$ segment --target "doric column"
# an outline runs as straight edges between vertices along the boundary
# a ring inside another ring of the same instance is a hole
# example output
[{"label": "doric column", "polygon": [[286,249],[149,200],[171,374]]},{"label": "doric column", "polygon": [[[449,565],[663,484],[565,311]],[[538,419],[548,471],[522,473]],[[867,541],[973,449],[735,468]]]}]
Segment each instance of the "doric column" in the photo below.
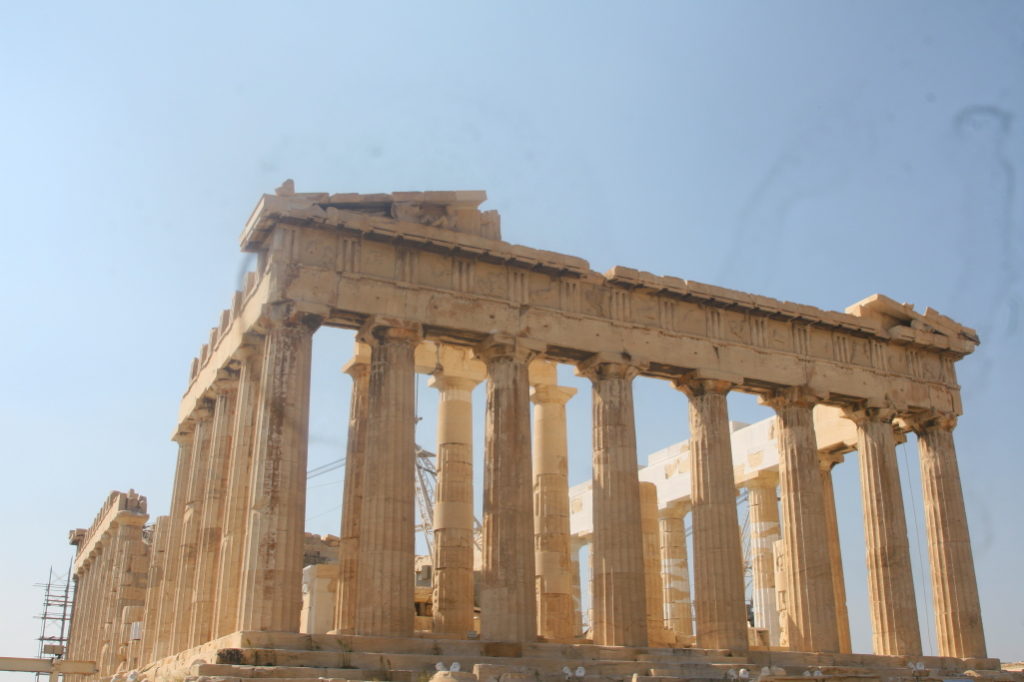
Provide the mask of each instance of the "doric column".
[{"label": "doric column", "polygon": [[535,352],[520,339],[506,336],[494,336],[487,339],[475,349],[477,356],[486,363],[488,376],[485,439],[483,522],[484,537],[481,594],[481,637],[486,640],[526,642],[536,640],[535,556],[534,551],[532,489],[533,481],[530,448],[530,421],[528,363]]},{"label": "doric column", "polygon": [[191,469],[194,439],[194,431],[178,431],[174,439],[178,444],[178,456],[172,492],[169,517],[166,521],[167,547],[171,549],[164,555],[164,564],[157,603],[151,619],[146,620],[144,636],[147,640],[146,647],[150,652],[150,660],[157,660],[171,654],[170,647],[170,639],[174,615],[178,562],[178,549],[181,545],[182,522],[188,483],[188,473]]},{"label": "doric column", "polygon": [[257,411],[259,403],[263,340],[252,338],[239,352],[239,373],[229,458],[220,564],[216,593],[213,637],[220,637],[239,630],[239,597],[244,581],[244,566],[250,517],[249,510],[253,455],[253,448]]},{"label": "doric column", "polygon": [[937,413],[927,413],[906,419],[918,437],[922,487],[928,540],[932,590],[939,655],[962,658],[987,656],[965,508],[952,433],[956,420],[956,416]]},{"label": "doric column", "polygon": [[209,464],[197,544],[195,594],[193,603],[189,646],[195,646],[210,641],[213,637],[215,599],[219,572],[227,569],[220,556],[227,482],[237,390],[237,379],[233,376],[224,376],[216,389],[211,427]]},{"label": "doric column", "polygon": [[195,594],[196,563],[200,528],[208,474],[212,409],[212,401],[204,400],[203,405],[192,413],[196,421],[194,429],[194,448],[182,514],[180,542],[176,554],[178,564],[173,606],[173,617],[170,635],[170,654],[179,653],[190,646],[191,612]]},{"label": "doric column", "polygon": [[727,394],[731,386],[730,382],[714,379],[677,380],[676,386],[689,396],[691,489],[694,568],[694,601],[696,620],[696,643],[700,648],[729,649],[738,652],[748,649],[741,545],[740,541],[727,402]]},{"label": "doric column", "polygon": [[373,599],[360,599],[357,604],[355,630],[358,635],[412,636],[414,627],[414,574],[415,416],[415,350],[423,335],[419,325],[388,319],[371,319],[361,331],[359,340],[371,346],[364,479],[375,484],[362,486],[363,494],[359,534],[359,561],[357,569],[357,590],[360,595],[373,595]]},{"label": "doric column", "polygon": [[782,518],[786,557],[784,561],[788,578],[786,612],[788,620],[787,634],[790,650],[808,652],[838,652],[839,646],[836,622],[836,611],[831,569],[827,546],[828,541],[821,476],[811,410],[818,398],[808,391],[793,388],[778,391],[763,401],[776,410]]},{"label": "doric column", "polygon": [[779,475],[773,471],[763,471],[760,475],[746,482],[748,498],[753,611],[755,627],[768,629],[770,646],[778,646],[780,632],[779,615],[776,602],[775,567],[773,547],[780,538],[779,512],[776,489]]},{"label": "doric column", "polygon": [[556,385],[556,366],[548,361],[535,360],[530,367],[534,411],[533,445],[535,558],[537,575],[538,633],[549,640],[571,639],[577,632],[573,595],[568,489],[568,458],[565,404],[576,393],[575,389]]},{"label": "doric column", "polygon": [[661,535],[661,545],[663,572],[664,600],[667,608],[666,627],[675,634],[677,644],[690,644],[693,636],[692,610],[690,590],[688,552],[686,547],[685,517],[690,511],[690,502],[676,502],[663,510],[659,519]]},{"label": "doric column", "polygon": [[313,334],[320,321],[315,319],[269,321],[266,333],[254,434],[252,472],[250,487],[250,519],[239,608],[239,625],[242,630],[298,631],[301,606],[301,580],[305,515],[310,373]]},{"label": "doric column", "polygon": [[163,516],[157,518],[154,524],[150,554],[142,629],[142,636],[139,646],[139,665],[144,665],[153,661],[153,648],[155,644],[155,630],[158,625],[159,611],[168,554],[169,517]]},{"label": "doric column", "polygon": [[334,622],[335,631],[354,632],[358,602],[358,575],[362,508],[363,498],[369,400],[370,368],[370,351],[368,345],[356,343],[357,354],[343,369],[352,379],[352,387],[348,425],[339,550],[339,571]]},{"label": "doric column", "polygon": [[433,522],[434,544],[433,589],[433,632],[465,636],[474,629],[474,536],[473,483],[473,432],[472,391],[485,376],[485,371],[478,361],[472,361],[462,356],[457,349],[441,346],[439,350],[440,370],[431,377],[429,384],[440,392],[438,421],[437,476]]},{"label": "doric column", "polygon": [[824,510],[828,543],[828,553],[832,580],[833,594],[835,605],[837,638],[840,653],[852,653],[843,564],[831,471],[834,466],[843,461],[843,455],[819,453],[819,465],[821,473]]},{"label": "doric column", "polygon": [[896,450],[892,410],[876,408],[849,410],[845,414],[857,424],[861,494],[864,522],[869,604],[872,626],[873,652],[877,655],[921,655],[922,651],[903,499]]},{"label": "doric column", "polygon": [[581,575],[580,552],[584,543],[581,537],[574,535],[570,537],[570,549],[571,573],[573,596],[573,620],[574,628],[573,637],[581,637],[583,632],[582,603],[582,592]]},{"label": "doric column", "polygon": [[647,646],[647,635],[643,545],[632,389],[632,381],[639,369],[629,364],[596,356],[581,364],[579,372],[591,380],[593,389],[593,524],[594,583],[592,632],[594,644],[617,646]]},{"label": "doric column", "polygon": [[662,579],[662,555],[659,528],[659,516],[657,486],[650,482],[640,482],[641,525],[643,540],[644,576],[648,645],[654,647],[666,647],[674,645],[674,636],[665,626],[664,591]]}]

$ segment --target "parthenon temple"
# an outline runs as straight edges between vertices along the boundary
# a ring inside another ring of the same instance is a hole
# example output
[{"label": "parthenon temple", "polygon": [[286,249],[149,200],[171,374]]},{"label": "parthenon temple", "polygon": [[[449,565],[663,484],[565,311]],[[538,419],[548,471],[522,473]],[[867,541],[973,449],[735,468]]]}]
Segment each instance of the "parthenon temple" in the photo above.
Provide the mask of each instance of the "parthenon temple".
[{"label": "parthenon temple", "polygon": [[[68,657],[98,662],[98,678],[158,682],[259,678],[487,682],[581,678],[650,682],[814,676],[901,679],[998,676],[999,661],[988,658],[954,440],[961,401],[954,365],[979,343],[975,332],[936,312],[873,295],[839,313],[619,266],[601,275],[580,258],[503,242],[497,212],[480,210],[485,192],[296,193],[290,181],[258,202],[241,235],[241,250],[255,255],[255,265],[193,360],[173,437],[178,453],[169,512],[150,526],[145,497],[113,492],[89,529],[74,531],[76,595]],[[311,538],[305,534],[312,339],[321,326],[355,330],[343,500],[337,538]],[[858,453],[873,651],[852,652],[830,469],[852,450]],[[937,655],[924,655],[896,447],[912,431],[918,446]],[[439,394],[431,568],[425,587],[417,588],[415,388],[419,372]],[[638,463],[632,383],[643,375],[677,388],[680,424],[688,409],[688,440]],[[569,490],[566,406],[577,390],[557,383],[559,365],[570,365],[592,388],[593,480]],[[729,421],[728,393],[751,393],[776,416],[748,427]],[[743,490],[749,514],[752,609],[748,615],[737,496]],[[483,426],[483,490],[474,490],[473,431]],[[480,384],[486,395],[486,423],[473,424],[472,394]],[[477,549],[473,516],[482,499],[482,531]],[[587,545],[588,567],[580,567],[581,546]]]}]

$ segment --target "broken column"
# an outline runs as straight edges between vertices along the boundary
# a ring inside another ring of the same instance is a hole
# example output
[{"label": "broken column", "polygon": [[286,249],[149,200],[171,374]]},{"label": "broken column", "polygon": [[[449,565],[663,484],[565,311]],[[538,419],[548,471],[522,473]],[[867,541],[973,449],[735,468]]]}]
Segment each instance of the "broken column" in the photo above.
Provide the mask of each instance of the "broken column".
[{"label": "broken column", "polygon": [[780,632],[779,617],[776,601],[775,566],[773,547],[780,538],[779,512],[776,489],[779,475],[773,471],[762,471],[758,476],[746,482],[748,497],[753,614],[755,627],[767,629],[771,646],[778,646]]},{"label": "broken column", "polygon": [[660,526],[663,573],[664,599],[667,613],[665,626],[674,633],[677,645],[692,645],[693,631],[688,554],[685,527],[685,517],[689,512],[691,506],[689,501],[673,503],[661,511],[659,519]]},{"label": "broken column", "polygon": [[654,647],[668,647],[675,645],[673,634],[665,627],[664,604],[664,591],[662,579],[661,552],[657,487],[653,482],[640,482],[641,525],[643,541],[644,574],[648,645]]}]

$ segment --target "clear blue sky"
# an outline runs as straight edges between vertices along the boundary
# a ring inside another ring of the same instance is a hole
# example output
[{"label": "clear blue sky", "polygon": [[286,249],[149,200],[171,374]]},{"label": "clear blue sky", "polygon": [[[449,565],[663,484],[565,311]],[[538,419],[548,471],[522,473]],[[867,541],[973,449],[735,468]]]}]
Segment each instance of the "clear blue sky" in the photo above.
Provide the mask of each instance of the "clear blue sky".
[{"label": "clear blue sky", "polygon": [[[259,196],[293,176],[299,191],[487,190],[509,241],[582,256],[598,271],[619,264],[838,310],[875,292],[936,309],[982,332],[981,348],[958,366],[966,410],[956,434],[991,655],[1024,660],[1024,546],[1020,531],[1022,330],[1024,5],[1013,2],[850,2],[447,3],[35,3],[8,4],[0,13],[2,258],[0,276],[5,325],[0,341],[3,476],[0,480],[0,655],[35,655],[41,593],[31,585],[68,562],[67,529],[88,525],[109,490],[133,487],[149,497],[152,515],[167,513],[175,449],[169,440],[189,366],[247,265],[236,245],[241,227]],[[348,358],[350,337],[330,330],[316,338],[311,467],[341,456],[349,383],[337,370]],[[836,473],[855,649],[870,650],[855,456]],[[639,449],[644,454],[686,437],[685,399],[656,381],[637,382]],[[573,483],[589,478],[589,397],[582,383],[570,407]],[[309,529],[336,533],[340,475],[318,478],[309,500]],[[915,554],[924,543],[913,439],[900,454],[910,466],[904,485],[917,502],[917,522],[907,507]],[[422,388],[420,442],[433,444],[431,389]],[[733,400],[733,418],[751,421],[769,415],[746,395]]]}]

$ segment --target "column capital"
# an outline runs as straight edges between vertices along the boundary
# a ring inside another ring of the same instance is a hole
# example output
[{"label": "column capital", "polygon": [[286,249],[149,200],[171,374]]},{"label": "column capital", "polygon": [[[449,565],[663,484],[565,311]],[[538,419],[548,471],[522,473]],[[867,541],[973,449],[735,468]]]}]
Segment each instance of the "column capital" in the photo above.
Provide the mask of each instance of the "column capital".
[{"label": "column capital", "polygon": [[543,344],[523,337],[519,337],[508,334],[495,334],[485,338],[474,347],[473,351],[477,358],[486,363],[502,358],[511,358],[518,362],[527,363],[546,348]]},{"label": "column capital", "polygon": [[370,316],[357,333],[357,340],[361,343],[366,344],[371,347],[375,346],[384,341],[399,342],[418,344],[423,338],[423,332],[420,324],[397,318],[381,316]]},{"label": "column capital", "polygon": [[947,431],[951,431],[956,427],[958,416],[952,413],[935,410],[927,410],[910,414],[900,415],[900,420],[911,430],[919,434],[925,430],[936,428]]},{"label": "column capital", "polygon": [[823,452],[819,451],[818,456],[819,467],[823,471],[830,471],[835,466],[845,461],[845,457],[843,453]]},{"label": "column capital", "polygon": [[596,353],[581,361],[577,365],[577,375],[588,378],[592,381],[607,379],[621,379],[629,381],[636,377],[643,368],[643,363],[638,363],[625,354],[609,353]]},{"label": "column capital", "polygon": [[531,401],[536,404],[555,404],[564,405],[577,393],[576,389],[569,387],[545,384],[539,384],[532,387],[530,393]]},{"label": "column capital", "polygon": [[314,332],[322,323],[324,316],[299,309],[293,301],[283,301],[276,303],[269,303],[263,306],[261,321],[261,327],[268,329],[284,327],[305,327]]},{"label": "column capital", "polygon": [[844,416],[859,425],[863,424],[869,421],[891,423],[897,415],[897,411],[894,408],[887,406],[882,407],[861,405],[862,406],[845,406],[842,408]]},{"label": "column capital", "polygon": [[678,377],[672,380],[673,387],[682,392],[692,399],[696,397],[711,394],[727,394],[738,382],[728,378],[712,377],[701,375],[689,375],[682,377]]},{"label": "column capital", "polygon": [[480,379],[468,377],[461,375],[451,375],[447,374],[442,371],[439,371],[430,376],[427,383],[428,386],[437,389],[442,392],[452,390],[472,391],[481,381]]},{"label": "column capital", "polygon": [[793,386],[776,389],[759,397],[759,403],[777,409],[791,406],[812,407],[821,402],[827,396],[822,392],[809,386]]}]

